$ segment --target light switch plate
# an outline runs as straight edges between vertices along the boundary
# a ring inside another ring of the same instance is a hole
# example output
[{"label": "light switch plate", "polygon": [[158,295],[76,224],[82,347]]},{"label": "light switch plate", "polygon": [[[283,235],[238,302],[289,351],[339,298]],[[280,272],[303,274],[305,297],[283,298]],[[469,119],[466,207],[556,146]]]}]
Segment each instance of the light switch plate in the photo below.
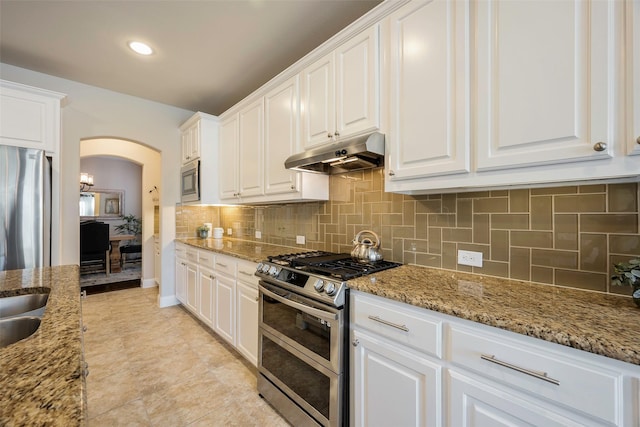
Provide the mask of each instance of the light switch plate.
[{"label": "light switch plate", "polygon": [[305,244],[305,242],[306,240],[304,235],[299,235],[297,236],[296,237],[296,244]]},{"label": "light switch plate", "polygon": [[257,231],[256,229],[255,234],[255,238],[257,239],[261,239],[261,231]]},{"label": "light switch plate", "polygon": [[227,235],[232,235],[232,228],[228,228],[227,231]]}]

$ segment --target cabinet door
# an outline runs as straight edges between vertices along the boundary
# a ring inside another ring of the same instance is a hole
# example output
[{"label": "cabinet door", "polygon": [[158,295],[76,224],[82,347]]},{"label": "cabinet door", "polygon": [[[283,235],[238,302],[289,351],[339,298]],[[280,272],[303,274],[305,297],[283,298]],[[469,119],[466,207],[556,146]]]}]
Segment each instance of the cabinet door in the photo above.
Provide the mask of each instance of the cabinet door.
[{"label": "cabinet door", "polygon": [[263,179],[264,175],[263,150],[263,111],[264,107],[263,98],[260,99],[239,112],[239,196],[242,197],[254,196],[263,194],[264,190]]},{"label": "cabinet door", "polygon": [[235,279],[217,273],[216,280],[215,310],[214,315],[215,320],[214,325],[215,331],[224,339],[235,346],[235,288],[236,284]]},{"label": "cabinet door", "polygon": [[198,308],[198,315],[209,327],[213,327],[213,321],[215,294],[215,276],[212,270],[205,268],[199,267],[198,272],[199,303]]},{"label": "cabinet door", "polygon": [[477,41],[477,72],[476,105],[477,162],[478,170],[519,168],[524,165],[541,165],[611,158],[613,150],[615,98],[613,94],[616,61],[611,60],[616,50],[616,6],[614,0],[594,0],[589,1],[483,1],[476,3]]},{"label": "cabinet door", "polygon": [[379,25],[375,24],[340,47],[335,52],[336,116],[336,129],[339,137],[347,137],[351,135],[379,129],[380,125],[380,60]]},{"label": "cabinet door", "polygon": [[294,192],[298,190],[298,172],[285,169],[284,162],[289,156],[299,151],[299,78],[296,76],[265,95],[265,121],[264,125],[265,151],[265,194],[274,194]]},{"label": "cabinet door", "polygon": [[[550,407],[543,407],[532,403],[530,399],[522,399],[506,388],[492,387],[485,382],[481,382],[463,375],[454,371],[448,371],[449,401],[447,406],[449,409],[447,425],[462,427],[509,427],[516,426],[575,427],[587,425],[582,422],[579,423],[553,412]],[[597,425],[595,422],[589,425]]]},{"label": "cabinet door", "polygon": [[302,73],[303,97],[303,145],[305,149],[322,144],[332,142],[335,131],[336,133],[335,118],[334,56],[332,52],[305,69]]},{"label": "cabinet door", "polygon": [[220,141],[218,165],[219,173],[220,199],[236,199],[238,191],[238,118],[237,114],[230,117],[220,124]]},{"label": "cabinet door", "polygon": [[176,257],[175,264],[175,287],[176,297],[182,304],[186,304],[187,299],[186,298],[187,293],[186,288],[186,264],[184,260]]},{"label": "cabinet door", "polygon": [[387,163],[388,177],[391,181],[469,172],[469,139],[468,116],[470,72],[469,67],[469,1],[419,0],[402,7],[390,17],[390,95],[391,101],[389,146]]},{"label": "cabinet door", "polygon": [[202,132],[201,124],[199,120],[191,128],[190,132],[191,134],[189,150],[189,156],[190,160],[194,160],[200,158],[200,149]]},{"label": "cabinet door", "polygon": [[237,281],[237,298],[236,302],[237,310],[236,316],[237,320],[236,337],[236,348],[253,364],[257,366],[258,327],[258,290],[254,287]]},{"label": "cabinet door", "polygon": [[198,282],[198,278],[197,265],[190,263],[186,263],[186,288],[187,296],[186,307],[196,315],[198,311],[198,290],[197,286]]},{"label": "cabinet door", "polygon": [[354,409],[355,426],[440,426],[442,406],[441,397],[441,370],[440,366],[396,344],[392,344],[356,329],[352,333],[352,355],[353,391],[351,395],[351,405]]},{"label": "cabinet door", "polygon": [[629,126],[628,124],[629,133],[627,140],[627,151],[631,154],[640,154],[640,2],[636,1],[627,1],[626,20],[627,18],[627,39],[629,43],[628,49],[629,51],[627,67],[628,71],[627,75],[629,80],[627,84],[630,89],[626,92],[630,95],[627,100],[629,113],[628,118]]}]

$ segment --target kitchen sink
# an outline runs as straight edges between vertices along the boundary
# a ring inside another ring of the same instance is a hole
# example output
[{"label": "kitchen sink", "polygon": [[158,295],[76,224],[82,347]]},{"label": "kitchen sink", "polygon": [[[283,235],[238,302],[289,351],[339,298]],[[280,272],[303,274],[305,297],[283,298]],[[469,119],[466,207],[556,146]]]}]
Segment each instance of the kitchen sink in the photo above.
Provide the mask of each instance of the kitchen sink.
[{"label": "kitchen sink", "polygon": [[18,316],[42,316],[50,293],[39,293],[37,294],[32,294],[22,295],[0,298],[0,319],[8,318]]},{"label": "kitchen sink", "polygon": [[39,328],[41,321],[40,317],[30,316],[19,316],[21,317],[16,317],[0,319],[0,348],[8,346],[32,335]]}]

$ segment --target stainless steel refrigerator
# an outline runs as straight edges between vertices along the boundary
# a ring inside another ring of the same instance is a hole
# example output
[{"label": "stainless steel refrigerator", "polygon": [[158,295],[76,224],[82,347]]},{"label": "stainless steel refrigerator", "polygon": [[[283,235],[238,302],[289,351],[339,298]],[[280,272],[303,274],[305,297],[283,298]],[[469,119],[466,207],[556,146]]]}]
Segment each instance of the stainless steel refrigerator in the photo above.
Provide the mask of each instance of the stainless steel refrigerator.
[{"label": "stainless steel refrigerator", "polygon": [[40,267],[50,265],[51,239],[51,163],[42,150],[0,145],[0,271]]}]

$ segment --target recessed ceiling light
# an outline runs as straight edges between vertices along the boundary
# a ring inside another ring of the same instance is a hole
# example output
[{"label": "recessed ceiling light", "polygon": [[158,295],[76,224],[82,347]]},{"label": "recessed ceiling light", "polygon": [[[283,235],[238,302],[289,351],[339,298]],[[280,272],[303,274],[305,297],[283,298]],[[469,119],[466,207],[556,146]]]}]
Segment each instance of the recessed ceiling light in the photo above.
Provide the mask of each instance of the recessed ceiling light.
[{"label": "recessed ceiling light", "polygon": [[142,55],[150,55],[153,53],[153,49],[151,47],[144,43],[136,41],[133,41],[128,44],[131,49],[135,52]]}]

